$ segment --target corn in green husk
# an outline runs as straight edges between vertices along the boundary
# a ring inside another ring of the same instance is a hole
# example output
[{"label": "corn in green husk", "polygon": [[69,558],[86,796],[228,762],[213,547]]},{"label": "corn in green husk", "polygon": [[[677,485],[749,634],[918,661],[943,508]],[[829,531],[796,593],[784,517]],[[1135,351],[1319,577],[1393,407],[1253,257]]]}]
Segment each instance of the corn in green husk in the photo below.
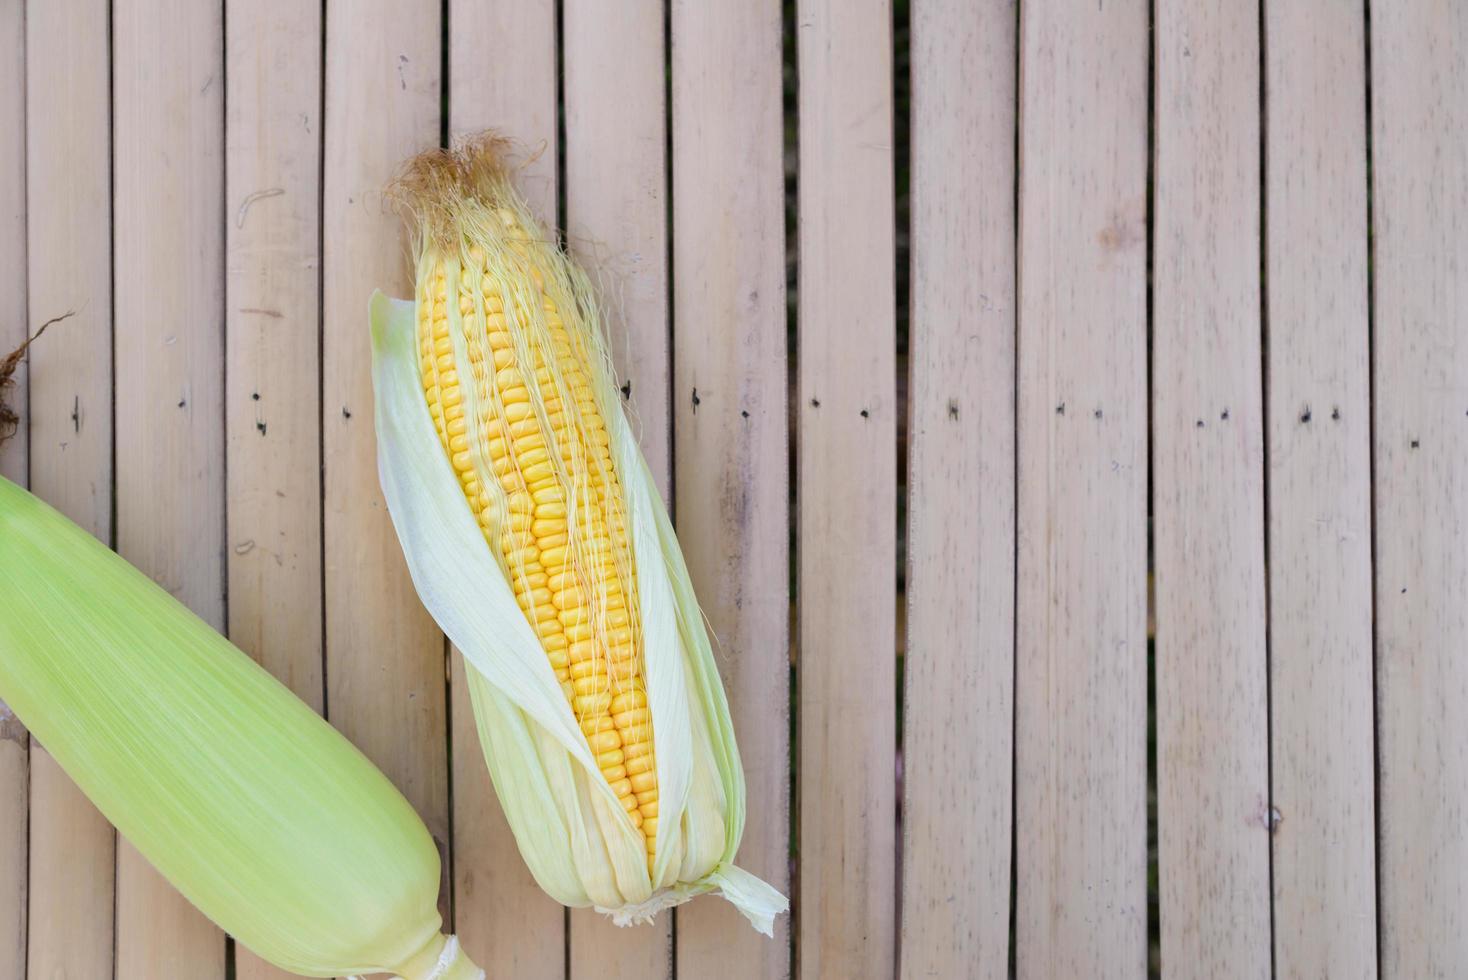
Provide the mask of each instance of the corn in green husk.
[{"label": "corn in green husk", "polygon": [[318,978],[389,971],[411,980],[470,980],[483,975],[439,929],[439,855],[425,827],[402,795],[361,753],[291,692],[153,582],[57,512],[14,484],[0,478],[0,696],[107,818],[178,890],[218,925],[263,958],[288,971]]}]

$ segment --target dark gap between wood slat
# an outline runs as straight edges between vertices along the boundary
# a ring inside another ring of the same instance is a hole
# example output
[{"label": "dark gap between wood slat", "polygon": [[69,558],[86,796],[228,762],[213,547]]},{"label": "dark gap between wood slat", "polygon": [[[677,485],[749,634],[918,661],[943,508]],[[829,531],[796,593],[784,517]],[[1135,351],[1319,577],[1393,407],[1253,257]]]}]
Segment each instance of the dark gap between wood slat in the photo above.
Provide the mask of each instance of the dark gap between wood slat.
[{"label": "dark gap between wood slat", "polygon": [[1160,916],[1160,862],[1159,858],[1157,665],[1155,636],[1156,602],[1152,584],[1155,571],[1155,541],[1154,528],[1155,498],[1153,344],[1155,333],[1155,304],[1154,273],[1156,250],[1156,65],[1156,0],[1148,0],[1148,52],[1146,215],[1145,219],[1147,244],[1145,283],[1147,410],[1146,452],[1148,461],[1146,490],[1147,532],[1145,593],[1147,629],[1146,700],[1146,790],[1147,912],[1148,980],[1159,980],[1162,974]]},{"label": "dark gap between wood slat", "polygon": [[1378,608],[1375,574],[1378,553],[1376,493],[1377,481],[1375,351],[1376,316],[1375,264],[1373,87],[1371,19],[1371,0],[1363,0],[1365,168],[1366,185],[1367,283],[1367,314],[1368,468],[1368,529],[1372,575],[1371,590],[1372,648],[1373,816],[1373,843],[1376,847],[1375,888],[1376,976],[1381,977],[1384,965],[1384,920],[1380,855],[1380,833],[1382,809],[1381,775],[1382,765],[1379,679],[1380,664],[1377,638]]}]

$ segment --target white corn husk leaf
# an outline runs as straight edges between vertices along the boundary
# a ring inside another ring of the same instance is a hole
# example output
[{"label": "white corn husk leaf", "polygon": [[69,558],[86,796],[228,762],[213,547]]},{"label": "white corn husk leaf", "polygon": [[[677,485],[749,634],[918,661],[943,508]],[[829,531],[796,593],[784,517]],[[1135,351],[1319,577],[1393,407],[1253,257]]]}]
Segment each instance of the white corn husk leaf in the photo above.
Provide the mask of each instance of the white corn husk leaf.
[{"label": "white corn husk leaf", "polygon": [[479,734],[498,796],[523,856],[541,888],[565,906],[595,907],[623,925],[649,920],[660,910],[717,890],[767,936],[789,902],[776,889],[733,864],[745,820],[745,785],[731,719],[708,635],[668,516],[617,397],[607,397],[605,371],[592,372],[627,505],[642,621],[646,686],[652,721],[660,813],[654,865],[649,872],[644,840],[603,779],[544,652],[519,605],[499,561],[486,542],[437,435],[420,381],[414,304],[375,293],[370,304],[380,481],[420,599],[465,658]]}]

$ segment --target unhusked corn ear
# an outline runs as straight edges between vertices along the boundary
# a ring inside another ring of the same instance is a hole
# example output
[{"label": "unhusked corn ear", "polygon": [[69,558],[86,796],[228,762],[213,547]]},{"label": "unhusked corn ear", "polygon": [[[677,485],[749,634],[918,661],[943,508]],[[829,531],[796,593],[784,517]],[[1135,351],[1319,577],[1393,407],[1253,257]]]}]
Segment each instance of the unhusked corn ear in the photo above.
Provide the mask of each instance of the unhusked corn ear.
[{"label": "unhusked corn ear", "polygon": [[398,791],[361,753],[280,683],[140,572],[37,498],[0,477],[0,696],[117,829],[205,914],[261,957],[290,972],[321,977],[390,972],[412,980],[469,980],[483,977],[452,938],[440,934],[438,853],[424,825]]},{"label": "unhusked corn ear", "polygon": [[703,624],[670,525],[623,413],[589,281],[527,211],[494,140],[476,139],[457,151],[429,153],[411,162],[397,189],[415,228],[415,299],[404,305],[373,298],[379,474],[419,594],[464,656],[484,754],[513,832],[538,882],[565,905],[602,907],[620,921],[640,920],[703,891],[722,890],[765,931],[785,899],[731,863],[744,825],[744,787],[728,713]]}]

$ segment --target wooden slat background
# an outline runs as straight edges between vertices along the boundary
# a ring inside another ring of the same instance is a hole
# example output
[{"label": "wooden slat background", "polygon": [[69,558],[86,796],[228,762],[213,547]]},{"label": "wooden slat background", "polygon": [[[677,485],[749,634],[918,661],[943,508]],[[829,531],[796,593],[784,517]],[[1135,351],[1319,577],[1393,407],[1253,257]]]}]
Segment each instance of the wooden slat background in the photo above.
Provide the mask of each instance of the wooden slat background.
[{"label": "wooden slat background", "polygon": [[[790,494],[788,386],[784,147],[789,130],[782,109],[781,5],[775,0],[728,4],[673,0],[670,12],[671,241],[674,470],[676,522],[693,582],[717,643],[715,650],[734,720],[746,777],[748,814],[740,855],[741,865],[789,895],[791,890]],[[675,949],[680,976],[725,976],[732,969],[753,980],[777,980],[790,974],[791,918],[776,920],[774,942],[757,935],[723,902],[695,902],[678,909]]]},{"label": "wooden slat background", "polygon": [[1267,977],[1270,972],[1270,807],[1264,537],[1259,27],[1257,10],[1240,4],[1161,0],[1156,4],[1152,384],[1152,468],[1156,590],[1157,783],[1162,963],[1177,977]]},{"label": "wooden slat background", "polygon": [[1450,976],[1468,971],[1468,839],[1462,830],[1468,808],[1468,740],[1459,706],[1468,693],[1468,475],[1468,201],[1468,6],[1419,0],[1371,10],[1371,194],[1374,270],[1372,376],[1373,499],[1375,526],[1376,676],[1381,964],[1388,976]]},{"label": "wooden slat background", "polygon": [[908,511],[906,672],[905,677],[900,967],[903,977],[973,976],[1002,979],[1008,968],[1013,756],[1016,310],[1015,155],[1017,21],[1010,0],[956,1],[917,5],[912,14],[912,153],[909,500],[922,502]]},{"label": "wooden slat background", "polygon": [[[225,628],[224,223],[224,104],[223,9],[184,1],[118,0],[112,7],[114,365],[116,550],[217,629]],[[123,840],[117,847],[116,971],[119,976],[212,976],[225,968],[227,944],[219,930],[190,905]]]},{"label": "wooden slat background", "polygon": [[1375,800],[1372,713],[1371,493],[1364,11],[1325,0],[1271,6],[1266,10],[1265,235],[1265,404],[1271,723],[1275,969],[1280,978],[1370,977],[1376,974]]},{"label": "wooden slat background", "polygon": [[1015,751],[1016,968],[1019,976],[1034,980],[1075,975],[1131,977],[1143,971],[1146,953],[1146,220],[1146,4],[1128,0],[1066,11],[1055,5],[1021,5],[1018,179],[1018,487]]},{"label": "wooden slat background", "polygon": [[[37,324],[69,312],[74,315],[54,327],[65,344],[38,344],[30,354],[29,431],[31,488],[104,542],[113,543],[113,336],[112,275],[96,274],[80,279],[70,271],[78,266],[109,271],[113,254],[111,180],[109,6],[106,0],[62,4],[31,4],[26,11],[28,117],[51,120],[26,132],[28,299]],[[108,977],[113,972],[116,834],[40,745],[31,744],[28,967],[31,977]]]},{"label": "wooden slat background", "polygon": [[[609,977],[1415,977],[1468,975],[1468,492],[1468,7],[1445,0],[1120,0],[1071,6],[1012,0],[353,0],[0,0],[0,355],[55,316],[6,393],[23,418],[0,472],[31,487],[228,633],[366,751],[420,811],[445,858],[441,909],[488,975],[573,980]],[[631,931],[548,900],[521,863],[480,758],[460,660],[416,600],[377,483],[365,307],[372,288],[408,294],[407,248],[383,189],[410,154],[488,127],[518,140],[525,192],[604,288],[615,365],[711,625],[746,768],[750,811],[739,862],[793,897],[771,941],[711,897]],[[0,980],[279,977],[197,914],[116,835],[0,702]]]}]

